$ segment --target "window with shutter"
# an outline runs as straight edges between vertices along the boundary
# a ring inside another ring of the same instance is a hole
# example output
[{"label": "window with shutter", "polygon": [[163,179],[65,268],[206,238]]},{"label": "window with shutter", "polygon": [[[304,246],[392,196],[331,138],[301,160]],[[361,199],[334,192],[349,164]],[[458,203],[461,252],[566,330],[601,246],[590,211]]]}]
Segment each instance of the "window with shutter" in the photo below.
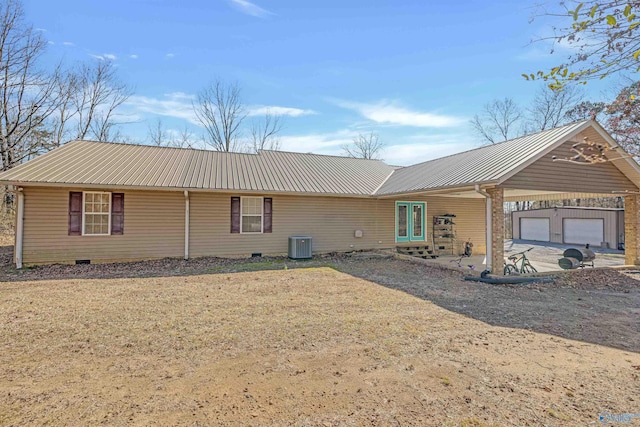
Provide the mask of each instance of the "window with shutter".
[{"label": "window with shutter", "polygon": [[83,192],[83,235],[110,235],[111,204],[111,193],[105,192]]},{"label": "window with shutter", "polygon": [[268,233],[272,233],[273,202],[272,198],[251,196],[245,197],[231,197],[231,233],[253,234]]},{"label": "window with shutter", "polygon": [[241,233],[263,233],[263,201],[262,197],[241,197]]}]

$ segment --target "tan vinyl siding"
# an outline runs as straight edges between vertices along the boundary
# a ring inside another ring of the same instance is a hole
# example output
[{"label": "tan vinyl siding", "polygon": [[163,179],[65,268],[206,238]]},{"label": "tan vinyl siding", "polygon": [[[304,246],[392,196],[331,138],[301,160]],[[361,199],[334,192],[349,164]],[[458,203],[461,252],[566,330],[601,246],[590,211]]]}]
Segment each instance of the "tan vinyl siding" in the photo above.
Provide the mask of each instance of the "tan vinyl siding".
[{"label": "tan vinyl siding", "polygon": [[[273,232],[261,234],[230,234],[230,200],[235,194],[192,192],[190,196],[190,256],[246,256],[257,252],[265,254],[286,254],[288,237],[292,235],[311,235],[315,252],[341,251],[395,247],[395,200],[329,197],[289,196],[273,196]],[[179,257],[184,256],[184,219],[185,205],[183,192],[143,191],[125,191],[124,234],[107,236],[68,236],[68,199],[70,190],[53,188],[25,187],[24,264],[73,262],[80,259],[88,259],[94,262]],[[471,238],[476,253],[484,253],[484,200],[441,197],[422,197],[408,201],[426,201],[427,206],[425,222],[427,241],[430,241],[432,216],[447,213],[456,214],[456,228],[460,241],[458,247],[465,240]],[[355,230],[363,230],[363,238],[355,238]],[[79,188],[70,191],[83,191]]]},{"label": "tan vinyl siding", "polygon": [[[427,233],[426,239],[429,244],[431,243],[433,226],[433,216],[437,215],[452,214],[456,215],[454,229],[457,237],[456,246],[457,253],[463,253],[464,250],[462,246],[466,240],[470,240],[474,245],[473,249],[475,254],[482,254],[486,253],[485,236],[485,199],[469,198],[437,197],[416,197],[418,198],[398,199],[404,201],[427,201],[425,225]],[[395,233],[395,212],[392,221],[393,228],[390,233]],[[408,245],[412,243],[403,243],[397,245]],[[395,200],[391,202],[395,206]]]},{"label": "tan vinyl siding", "polygon": [[23,260],[25,264],[72,262],[79,259],[89,259],[93,262],[120,260],[145,259],[180,256],[184,255],[184,197],[182,192],[168,192],[120,191],[125,193],[124,234],[105,236],[68,236],[68,213],[69,191],[82,191],[82,188],[68,189],[33,187],[27,187],[23,189],[25,195]]},{"label": "tan vinyl siding", "polygon": [[[569,150],[575,142],[569,141],[505,181],[501,186],[507,188],[569,192],[611,193],[613,191],[637,191],[638,187],[631,182],[620,170],[610,162],[591,165],[580,165],[562,161],[552,161],[552,155],[562,159],[576,154]],[[581,134],[575,140],[580,140]]]},{"label": "tan vinyl siding", "polygon": [[549,218],[550,234],[550,242],[563,244],[563,219],[568,218],[603,219],[604,223],[604,240],[608,242],[610,247],[616,249],[620,240],[620,230],[624,230],[624,225],[619,223],[623,218],[620,211],[614,210],[582,209],[563,208],[551,209],[540,209],[534,210],[516,211],[512,213],[513,225],[513,235],[515,239],[520,238],[520,218]]},{"label": "tan vinyl siding", "polygon": [[[286,254],[288,237],[294,235],[309,235],[313,237],[313,250],[319,252],[381,248],[395,247],[395,200],[353,199],[325,197],[273,196],[273,232],[262,234],[230,234],[230,202],[232,194],[193,193],[190,197],[191,215],[190,256],[221,255],[247,255],[252,253],[275,254]],[[425,225],[427,232],[427,240],[430,242],[432,215],[451,213],[458,215],[456,222],[458,234],[463,241],[471,237],[477,253],[484,253],[484,200],[437,197],[410,199],[410,201],[427,201]],[[355,230],[363,230],[363,238],[355,238]]]}]

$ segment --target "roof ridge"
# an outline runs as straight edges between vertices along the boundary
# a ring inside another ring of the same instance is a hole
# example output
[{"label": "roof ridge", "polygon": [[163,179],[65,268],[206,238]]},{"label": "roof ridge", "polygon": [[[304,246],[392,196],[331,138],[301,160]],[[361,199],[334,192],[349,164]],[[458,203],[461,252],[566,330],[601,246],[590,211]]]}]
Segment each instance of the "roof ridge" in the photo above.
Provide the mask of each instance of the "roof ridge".
[{"label": "roof ridge", "polygon": [[106,144],[125,146],[142,147],[147,148],[180,150],[202,152],[206,152],[219,153],[224,155],[231,154],[253,156],[259,156],[261,152],[276,153],[285,153],[297,155],[305,155],[329,157],[361,161],[365,160],[378,162],[387,165],[382,159],[368,159],[346,156],[306,152],[301,152],[282,150],[274,150],[262,149],[258,150],[258,153],[251,153],[231,151],[222,151],[204,148],[182,147],[162,146],[140,143],[121,142],[109,141],[100,141],[84,139],[74,139],[76,140],[71,140],[61,146],[73,143],[83,143]]},{"label": "roof ridge", "polygon": [[387,165],[383,160],[379,159],[367,159],[347,156],[326,154],[321,153],[303,152],[299,152],[283,150],[276,150],[260,149],[259,152],[278,153],[286,153],[300,155],[322,156],[327,157],[347,159],[359,161],[374,161],[378,162],[383,163]]},{"label": "roof ridge", "polygon": [[165,149],[189,151],[203,152],[207,152],[225,154],[232,154],[254,156],[259,156],[255,153],[250,153],[231,151],[221,151],[210,149],[203,148],[183,147],[160,146],[156,145],[147,144],[139,143],[119,142],[109,141],[101,141],[82,139],[77,139],[75,140],[71,140],[61,146],[73,143],[83,143],[106,144],[122,146],[127,146],[148,148],[159,149]]}]

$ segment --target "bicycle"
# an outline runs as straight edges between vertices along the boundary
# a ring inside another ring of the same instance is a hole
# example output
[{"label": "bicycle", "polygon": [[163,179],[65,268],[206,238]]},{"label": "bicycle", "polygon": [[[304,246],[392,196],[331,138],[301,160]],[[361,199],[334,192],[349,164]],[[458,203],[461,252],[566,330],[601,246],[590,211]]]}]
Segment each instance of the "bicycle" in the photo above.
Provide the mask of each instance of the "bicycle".
[{"label": "bicycle", "polygon": [[[531,273],[536,273],[537,269],[531,264],[529,260],[525,254],[535,248],[532,247],[524,251],[510,255],[508,259],[511,263],[504,262],[504,268],[503,275],[515,275]],[[521,265],[518,268],[518,263]]]}]

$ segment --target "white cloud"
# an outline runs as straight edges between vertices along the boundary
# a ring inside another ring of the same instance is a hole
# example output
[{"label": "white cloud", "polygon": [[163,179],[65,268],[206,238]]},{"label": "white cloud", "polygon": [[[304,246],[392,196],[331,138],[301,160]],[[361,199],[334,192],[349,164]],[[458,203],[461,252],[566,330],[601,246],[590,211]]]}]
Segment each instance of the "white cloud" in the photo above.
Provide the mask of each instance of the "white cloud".
[{"label": "white cloud", "polygon": [[[131,96],[126,103],[130,110],[139,113],[149,113],[157,115],[177,118],[186,120],[195,125],[200,125],[194,113],[192,104],[196,97],[195,95],[182,92],[172,92],[157,98],[137,95]],[[247,116],[251,117],[263,115],[269,111],[274,114],[295,117],[306,115],[317,114],[313,111],[289,107],[273,106],[252,106],[247,109]]]},{"label": "white cloud", "polygon": [[253,3],[246,0],[231,0],[232,5],[234,5],[237,9],[246,14],[252,16],[261,18],[265,18],[273,14],[273,13],[262,8]]},{"label": "white cloud", "polygon": [[67,41],[66,41],[62,43],[64,46],[68,46],[70,47],[75,46],[75,43]]},{"label": "white cloud", "polygon": [[386,100],[382,100],[376,103],[371,104],[336,100],[335,103],[340,107],[353,110],[357,112],[367,119],[380,124],[387,124],[405,126],[442,128],[445,127],[453,127],[465,122],[465,119],[456,116],[435,114],[427,112],[413,111],[401,106],[397,102]]},{"label": "white cloud", "polygon": [[193,111],[192,102],[195,96],[179,92],[165,94],[161,99],[135,95],[131,96],[127,101],[125,105],[135,112],[144,113],[148,113],[163,116],[183,119],[193,124],[199,124]]},{"label": "white cloud", "polygon": [[89,54],[89,56],[90,56],[101,61],[108,60],[116,60],[117,58],[117,56],[113,54],[106,53],[101,55]]},{"label": "white cloud", "polygon": [[136,54],[132,54],[128,56],[130,57],[128,58],[133,59],[138,59],[138,55]]},{"label": "white cloud", "polygon": [[395,144],[385,146],[381,155],[385,162],[392,165],[406,166],[415,164],[472,149],[477,147],[477,143],[473,140],[464,135],[416,135],[405,139],[406,143]]},{"label": "white cloud", "polygon": [[342,145],[351,143],[357,132],[349,130],[340,130],[335,132],[320,134],[292,135],[283,135],[278,138],[281,144],[281,150],[286,151],[321,154],[342,155]]},{"label": "white cloud", "polygon": [[[477,143],[471,138],[464,134],[433,134],[429,135],[419,134],[402,138],[401,142],[385,146],[381,153],[381,157],[388,165],[406,166],[477,148]],[[354,137],[358,134],[358,130],[344,129],[335,132],[297,135],[283,135],[279,137],[282,150],[287,151],[333,155],[344,155],[342,147],[352,143]]]},{"label": "white cloud", "polygon": [[168,59],[176,57],[175,56],[175,54],[173,53],[167,53],[165,56],[165,58],[169,58]]},{"label": "white cloud", "polygon": [[314,111],[290,107],[272,106],[252,106],[248,108],[247,115],[251,117],[252,116],[261,116],[269,113],[277,115],[286,116],[297,117],[307,115],[311,115],[318,114]]}]

